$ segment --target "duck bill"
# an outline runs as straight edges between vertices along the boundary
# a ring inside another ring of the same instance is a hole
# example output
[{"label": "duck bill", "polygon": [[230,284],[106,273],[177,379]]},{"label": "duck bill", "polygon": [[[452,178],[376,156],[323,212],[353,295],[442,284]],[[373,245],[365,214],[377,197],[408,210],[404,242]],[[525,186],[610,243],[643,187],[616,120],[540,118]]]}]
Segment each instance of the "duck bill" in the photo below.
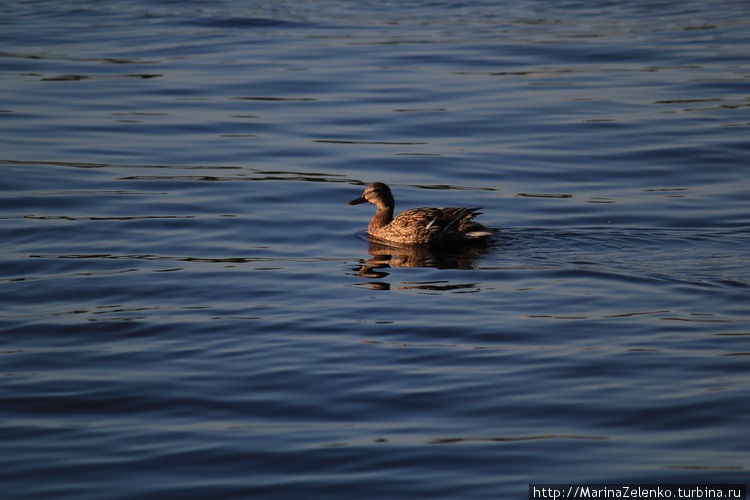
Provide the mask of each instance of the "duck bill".
[{"label": "duck bill", "polygon": [[365,203],[368,201],[362,196],[360,197],[355,199],[348,202],[347,204],[350,205],[355,205]]}]

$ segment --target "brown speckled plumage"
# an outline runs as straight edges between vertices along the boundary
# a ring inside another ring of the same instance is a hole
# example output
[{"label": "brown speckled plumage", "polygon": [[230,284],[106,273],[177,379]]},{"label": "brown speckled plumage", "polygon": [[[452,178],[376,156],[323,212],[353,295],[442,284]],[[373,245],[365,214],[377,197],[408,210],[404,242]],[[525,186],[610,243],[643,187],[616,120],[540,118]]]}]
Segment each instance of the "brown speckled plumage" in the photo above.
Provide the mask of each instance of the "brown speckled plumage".
[{"label": "brown speckled plumage", "polygon": [[456,242],[485,239],[492,234],[491,230],[473,220],[475,216],[480,215],[479,208],[454,207],[442,208],[425,207],[406,210],[394,218],[393,214],[395,202],[389,187],[382,183],[376,182],[368,185],[360,197],[349,202],[352,205],[368,202],[376,204],[376,211],[368,226],[368,234],[376,238],[398,243],[427,244]]}]

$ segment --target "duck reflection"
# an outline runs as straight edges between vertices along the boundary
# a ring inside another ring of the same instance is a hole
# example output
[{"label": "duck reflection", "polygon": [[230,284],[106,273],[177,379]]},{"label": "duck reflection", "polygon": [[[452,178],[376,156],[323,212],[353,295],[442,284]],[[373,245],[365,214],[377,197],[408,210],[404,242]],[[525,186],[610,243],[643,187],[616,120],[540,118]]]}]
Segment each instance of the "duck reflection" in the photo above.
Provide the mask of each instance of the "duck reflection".
[{"label": "duck reflection", "polygon": [[[368,237],[368,252],[371,257],[363,261],[362,265],[353,269],[359,277],[377,280],[385,278],[390,275],[385,269],[392,268],[404,268],[427,267],[442,269],[472,269],[481,257],[490,252],[491,244],[470,244],[443,246],[439,247],[420,245],[393,244]],[[404,290],[413,288],[438,291],[475,288],[476,284],[449,284],[445,280],[435,282],[424,282],[404,283]],[[390,284],[382,281],[372,281],[359,284],[375,290],[385,290],[390,289]]]}]

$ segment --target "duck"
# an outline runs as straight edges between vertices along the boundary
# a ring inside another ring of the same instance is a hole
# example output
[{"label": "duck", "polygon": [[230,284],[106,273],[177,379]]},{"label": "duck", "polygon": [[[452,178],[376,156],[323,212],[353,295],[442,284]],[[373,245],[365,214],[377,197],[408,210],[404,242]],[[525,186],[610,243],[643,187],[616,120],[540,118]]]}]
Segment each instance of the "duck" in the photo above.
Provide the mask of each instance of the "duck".
[{"label": "duck", "polygon": [[424,207],[407,210],[394,217],[395,200],[389,187],[381,182],[374,182],[367,185],[361,196],[348,202],[348,205],[356,205],[369,202],[376,206],[376,210],[368,225],[367,234],[373,238],[395,243],[410,244],[425,244],[429,245],[485,241],[496,232],[473,220],[476,216],[481,215],[481,207],[446,207],[442,208]]}]

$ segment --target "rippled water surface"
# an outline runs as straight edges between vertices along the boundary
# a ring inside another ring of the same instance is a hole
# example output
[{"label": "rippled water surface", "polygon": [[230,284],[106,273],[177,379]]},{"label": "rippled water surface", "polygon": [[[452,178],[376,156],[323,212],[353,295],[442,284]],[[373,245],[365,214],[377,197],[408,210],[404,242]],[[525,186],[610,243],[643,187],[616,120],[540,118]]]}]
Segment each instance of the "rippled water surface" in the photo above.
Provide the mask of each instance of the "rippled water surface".
[{"label": "rippled water surface", "polygon": [[[743,1],[357,1],[40,1],[5,2],[0,7],[0,308],[2,395],[0,480],[7,498],[252,498],[471,499],[525,498],[529,482],[747,482],[750,458],[747,445],[750,337],[750,183],[750,3]],[[422,206],[483,206],[482,222],[502,230],[491,246],[469,249],[392,248],[368,242],[364,233],[373,205],[345,206],[372,180],[391,184],[400,209]]]}]

